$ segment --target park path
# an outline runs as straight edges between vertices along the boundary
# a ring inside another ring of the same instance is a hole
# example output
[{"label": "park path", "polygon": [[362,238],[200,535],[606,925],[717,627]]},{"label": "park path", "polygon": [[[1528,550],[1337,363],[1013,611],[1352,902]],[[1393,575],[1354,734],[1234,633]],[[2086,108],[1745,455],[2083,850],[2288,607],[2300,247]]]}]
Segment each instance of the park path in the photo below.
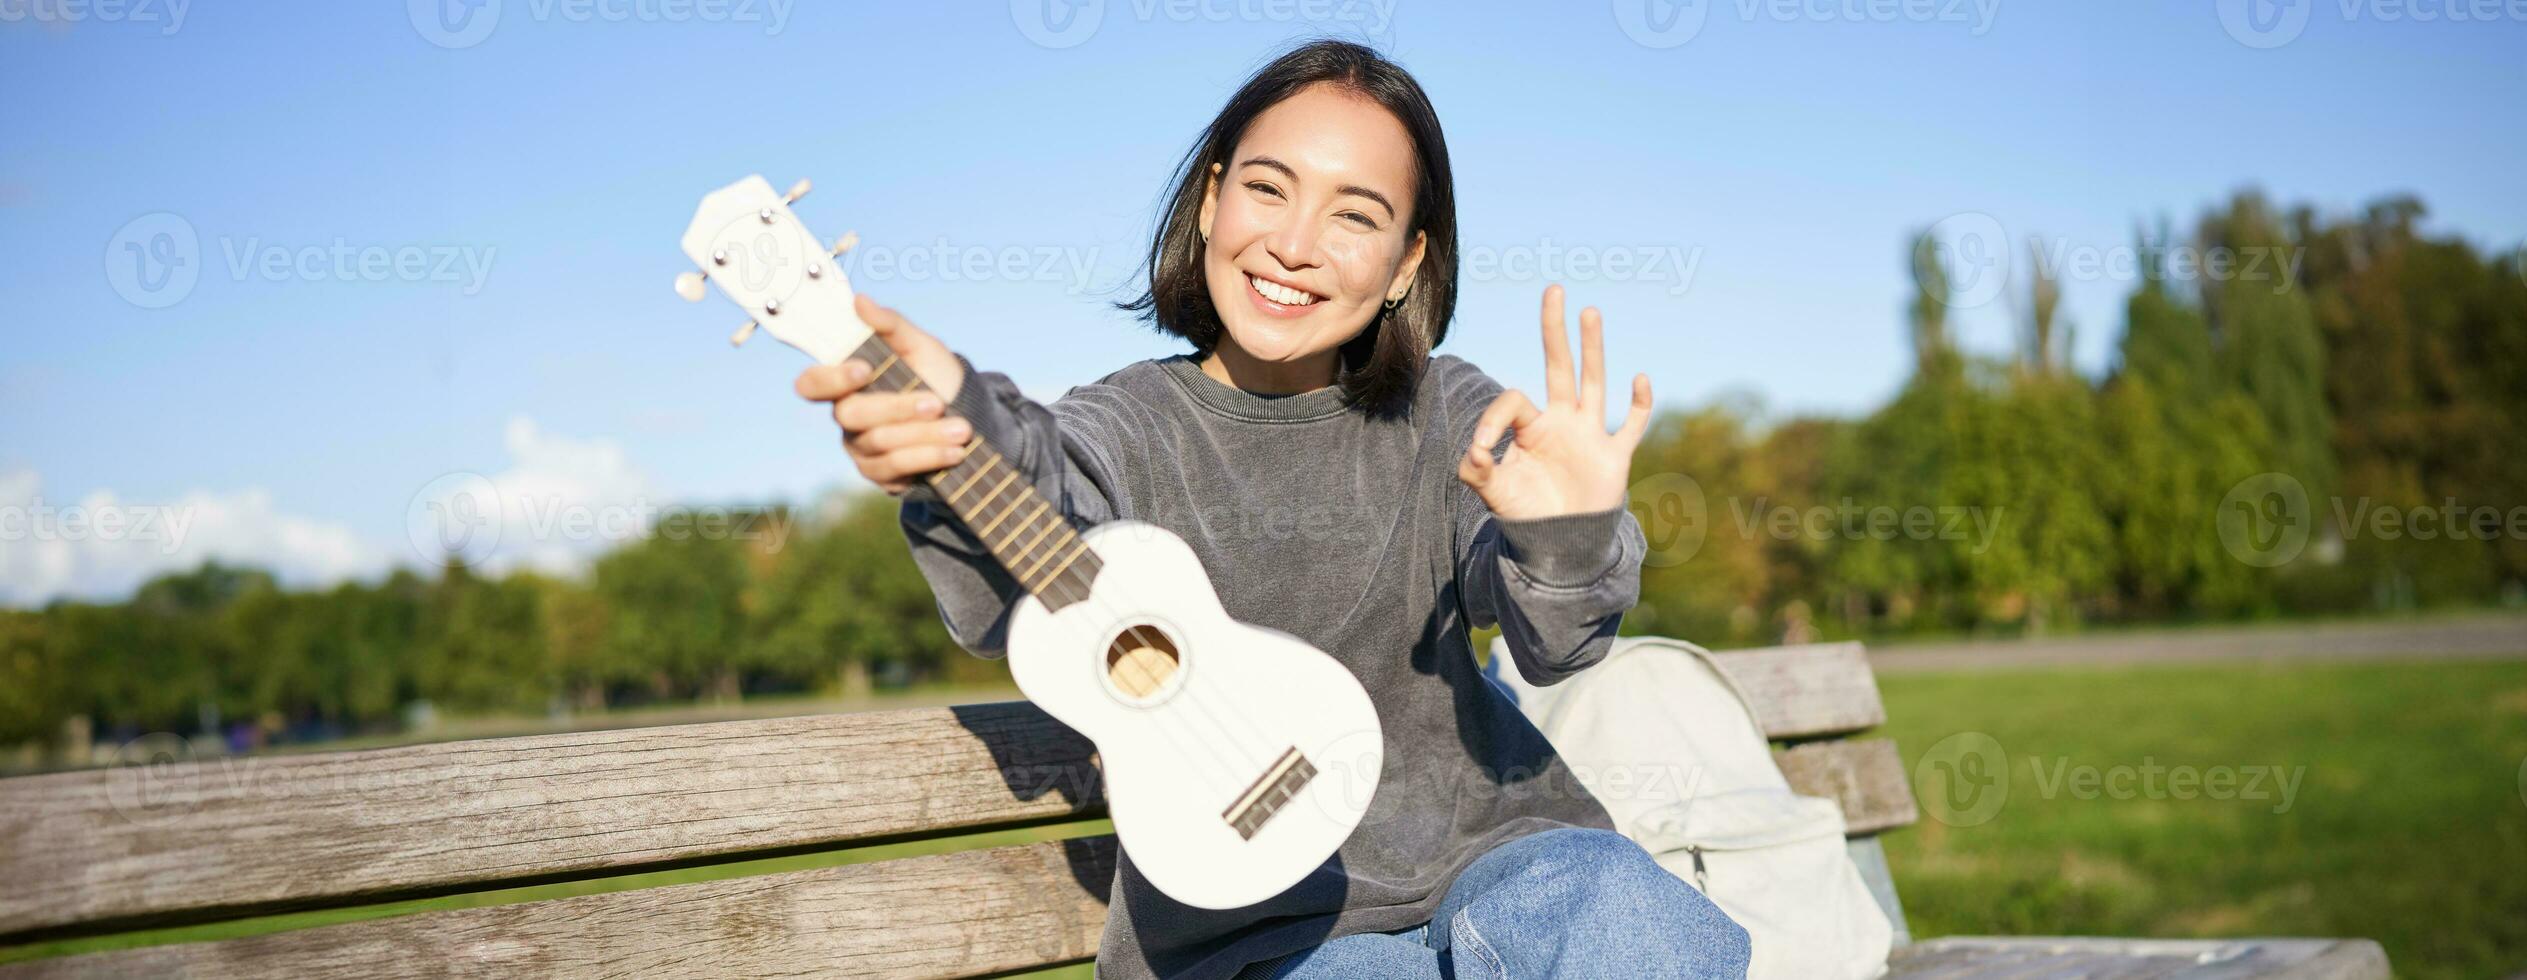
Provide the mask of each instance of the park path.
[{"label": "park path", "polygon": [[1870,649],[1871,665],[1881,674],[1942,672],[2061,667],[2252,661],[2279,663],[2357,661],[2396,659],[2527,659],[2527,612],[2484,612],[2411,619],[2198,627],[2122,631],[2055,638],[1892,644]]}]

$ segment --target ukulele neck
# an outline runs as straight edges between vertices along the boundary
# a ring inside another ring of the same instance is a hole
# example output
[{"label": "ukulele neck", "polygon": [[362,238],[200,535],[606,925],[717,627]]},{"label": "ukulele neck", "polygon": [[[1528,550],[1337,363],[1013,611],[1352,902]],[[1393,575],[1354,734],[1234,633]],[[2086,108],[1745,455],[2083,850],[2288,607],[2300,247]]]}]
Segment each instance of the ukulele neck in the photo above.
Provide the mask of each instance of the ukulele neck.
[{"label": "ukulele neck", "polygon": [[[1055,611],[1087,597],[1100,563],[1058,507],[1037,490],[1031,481],[994,447],[977,435],[960,461],[923,478],[1018,585]],[[875,367],[867,387],[885,392],[933,391],[874,333],[851,356]]]}]

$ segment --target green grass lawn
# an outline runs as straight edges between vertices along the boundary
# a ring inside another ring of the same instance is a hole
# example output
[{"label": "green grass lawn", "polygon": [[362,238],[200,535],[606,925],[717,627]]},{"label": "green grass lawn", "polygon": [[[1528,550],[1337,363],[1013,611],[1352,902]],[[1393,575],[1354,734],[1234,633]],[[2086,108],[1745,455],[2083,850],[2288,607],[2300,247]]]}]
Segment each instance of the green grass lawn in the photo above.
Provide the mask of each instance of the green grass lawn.
[{"label": "green grass lawn", "polygon": [[[1887,837],[1889,854],[1915,934],[2069,934],[2139,936],[2351,935],[2381,940],[2404,978],[2495,977],[2527,965],[2527,663],[2404,663],[2375,665],[2207,666],[1896,676],[1883,679],[1893,734],[1909,762],[1956,760],[1958,747],[1997,748],[2008,793],[1971,811],[1940,768],[1915,783],[1924,796],[1924,821]],[[203,940],[433,909],[494,904],[931,853],[957,845],[923,842],[199,926],[0,949],[0,962],[146,943]],[[1002,832],[975,843],[1005,844],[1102,831],[1091,824]]]},{"label": "green grass lawn", "polygon": [[[1998,806],[1942,784],[1952,770],[1914,771],[1926,814],[1921,825],[1887,836],[1890,861],[1915,934],[2069,934],[2184,937],[2283,935],[2368,937],[2383,943],[2400,977],[2504,977],[2527,964],[2527,663],[2408,663],[2277,666],[2238,665],[1889,677],[1882,682],[1893,734],[1909,763],[1953,757],[1967,746],[1997,747],[2006,760],[2007,796]],[[2192,770],[2192,783],[2170,779],[2181,768]]]}]

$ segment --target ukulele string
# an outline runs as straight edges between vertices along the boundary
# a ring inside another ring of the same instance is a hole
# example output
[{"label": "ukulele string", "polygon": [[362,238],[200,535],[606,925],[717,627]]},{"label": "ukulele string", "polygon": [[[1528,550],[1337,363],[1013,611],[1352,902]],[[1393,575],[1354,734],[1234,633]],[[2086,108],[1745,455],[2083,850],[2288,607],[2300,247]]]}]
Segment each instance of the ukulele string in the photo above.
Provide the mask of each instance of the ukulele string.
[{"label": "ukulele string", "polygon": [[[1213,703],[1201,694],[1201,688],[1187,686],[1178,693],[1218,731],[1231,745],[1243,763],[1259,772],[1268,766],[1269,762],[1249,755],[1245,752],[1242,740],[1220,716],[1222,712],[1213,710]],[[1243,723],[1250,737],[1260,744],[1268,744],[1271,740],[1260,724],[1247,714],[1234,698],[1221,703],[1222,710]],[[1082,586],[1082,600],[1091,603],[1091,608],[1107,616],[1125,620],[1113,604],[1100,597],[1095,589]],[[1148,624],[1135,624],[1125,632],[1155,646],[1147,632]],[[1140,603],[1128,603],[1130,607],[1146,607]],[[1084,540],[1076,544],[1085,549]]]},{"label": "ukulele string", "polygon": [[[1261,771],[1266,763],[1248,754],[1241,738],[1213,710],[1208,700],[1200,695],[1200,690],[1188,683],[1178,689],[1177,695],[1218,734],[1218,738],[1234,756],[1240,768]],[[1124,610],[1089,586],[1075,586],[1081,589],[1080,600],[1105,618],[1130,621]],[[1164,642],[1150,634],[1150,624],[1136,623],[1123,632],[1154,648],[1162,646]],[[1213,757],[1214,762],[1225,764],[1208,740],[1189,730],[1187,735]],[[1170,712],[1155,712],[1150,716],[1163,724]],[[1086,550],[1085,541],[1074,538],[1073,545]],[[1129,608],[1147,608],[1139,603],[1130,603]],[[1186,719],[1188,730],[1192,719],[1189,714]]]},{"label": "ukulele string", "polygon": [[[1199,689],[1187,686],[1178,692],[1212,728],[1244,767],[1260,772],[1269,764],[1249,756],[1240,737],[1212,710],[1206,699],[1200,696]],[[923,385],[921,379],[889,351],[889,363],[881,376],[891,375],[900,370],[905,375],[895,387],[898,393],[907,392]],[[1084,585],[1079,585],[1081,601],[1092,603],[1091,609],[1118,619],[1125,619],[1113,605],[1098,597],[1096,590]],[[1197,732],[1191,731],[1191,720],[1188,715],[1183,726],[1182,735],[1210,756],[1215,765],[1224,763],[1213,746]],[[1254,736],[1261,737],[1262,727],[1232,702],[1226,709],[1236,714]],[[1142,642],[1157,646],[1145,630],[1147,624],[1136,624],[1125,632]],[[1066,539],[1067,543],[1084,552],[1093,553],[1075,531],[1066,527],[1070,532]],[[1169,720],[1167,711],[1151,714],[1156,727],[1164,728]],[[1180,649],[1178,665],[1181,671],[1182,665]],[[1057,577],[1055,582],[1068,581]],[[1015,579],[1015,572],[1012,568],[1011,573]]]},{"label": "ukulele string", "polygon": [[[1261,771],[1264,765],[1247,754],[1232,731],[1191,688],[1180,688],[1177,696],[1184,697],[1193,712],[1153,711],[1142,716],[1178,745],[1189,743],[1206,755],[1220,772],[1233,773],[1245,770]],[[1047,583],[1046,592],[1061,584],[1077,590],[1077,602],[1084,603],[1102,618],[1128,621],[1130,617],[1090,587],[1065,576]],[[1230,775],[1231,782],[1221,783],[1216,775],[1206,770],[1201,777],[1210,789],[1232,799],[1245,789],[1233,781],[1238,777]],[[1123,632],[1155,649],[1164,646],[1149,634],[1147,624],[1135,624]],[[1094,554],[1074,532],[1067,543],[1087,553]],[[1207,737],[1198,730],[1200,721],[1207,721],[1218,737]],[[1219,751],[1223,746],[1235,755],[1235,760],[1223,758]]]}]

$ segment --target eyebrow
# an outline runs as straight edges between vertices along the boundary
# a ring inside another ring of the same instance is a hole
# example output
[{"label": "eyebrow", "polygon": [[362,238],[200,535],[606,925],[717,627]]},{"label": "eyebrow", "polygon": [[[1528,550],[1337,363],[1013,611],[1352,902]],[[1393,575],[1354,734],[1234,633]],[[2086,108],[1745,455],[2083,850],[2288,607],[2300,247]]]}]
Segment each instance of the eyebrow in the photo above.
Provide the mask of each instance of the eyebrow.
[{"label": "eyebrow", "polygon": [[[1343,185],[1337,189],[1339,194],[1357,195],[1374,201],[1386,209],[1391,220],[1397,216],[1397,210],[1386,196],[1374,190],[1357,185]],[[1300,178],[1293,168],[1275,158],[1267,156],[1256,156],[1239,163],[1240,168],[1251,165],[1266,167],[1277,171],[1295,181]]]}]

